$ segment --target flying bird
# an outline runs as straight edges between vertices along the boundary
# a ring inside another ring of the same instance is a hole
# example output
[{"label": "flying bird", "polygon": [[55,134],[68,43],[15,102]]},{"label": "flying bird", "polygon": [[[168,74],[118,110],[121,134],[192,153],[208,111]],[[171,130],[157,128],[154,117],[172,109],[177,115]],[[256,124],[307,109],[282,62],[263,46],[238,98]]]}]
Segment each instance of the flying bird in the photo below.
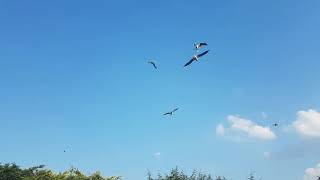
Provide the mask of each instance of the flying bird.
[{"label": "flying bird", "polygon": [[168,115],[172,116],[174,112],[178,110],[180,108],[175,108],[175,109],[171,111],[164,114],[162,115]]},{"label": "flying bird", "polygon": [[148,61],[148,63],[152,64],[155,69],[157,69],[157,67],[154,61]]},{"label": "flying bird", "polygon": [[185,67],[189,65],[194,61],[198,61],[199,58],[205,55],[210,51],[208,50],[204,52],[194,56],[195,57],[191,57],[193,58],[187,62],[184,66]]},{"label": "flying bird", "polygon": [[199,44],[194,43],[194,46],[197,51],[204,46],[207,46],[208,44],[203,42],[201,43],[197,43]]},{"label": "flying bird", "polygon": [[277,127],[279,124],[278,123],[274,123],[273,126]]},{"label": "flying bird", "polygon": [[40,169],[45,167],[45,165],[40,165],[36,168],[40,168]]}]

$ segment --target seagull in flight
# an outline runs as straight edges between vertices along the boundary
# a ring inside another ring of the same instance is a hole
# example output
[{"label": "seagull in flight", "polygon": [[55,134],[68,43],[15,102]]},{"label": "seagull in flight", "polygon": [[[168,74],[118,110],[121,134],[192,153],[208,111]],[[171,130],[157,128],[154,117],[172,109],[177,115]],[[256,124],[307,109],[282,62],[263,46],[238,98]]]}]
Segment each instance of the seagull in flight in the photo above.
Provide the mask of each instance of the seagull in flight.
[{"label": "seagull in flight", "polygon": [[164,114],[162,115],[168,115],[172,116],[174,112],[178,110],[180,108],[175,108],[175,109],[171,111]]},{"label": "seagull in flight", "polygon": [[194,42],[194,46],[197,51],[200,51],[198,50],[204,46],[207,46],[208,44],[204,42],[200,43],[197,44],[195,43]]},{"label": "seagull in flight", "polygon": [[157,69],[157,67],[154,61],[148,61],[148,63],[152,64],[155,69]]},{"label": "seagull in flight", "polygon": [[210,51],[208,50],[204,52],[194,56],[195,57],[191,57],[193,58],[187,62],[184,66],[185,67],[189,65],[194,61],[198,61],[199,58],[205,55]]}]

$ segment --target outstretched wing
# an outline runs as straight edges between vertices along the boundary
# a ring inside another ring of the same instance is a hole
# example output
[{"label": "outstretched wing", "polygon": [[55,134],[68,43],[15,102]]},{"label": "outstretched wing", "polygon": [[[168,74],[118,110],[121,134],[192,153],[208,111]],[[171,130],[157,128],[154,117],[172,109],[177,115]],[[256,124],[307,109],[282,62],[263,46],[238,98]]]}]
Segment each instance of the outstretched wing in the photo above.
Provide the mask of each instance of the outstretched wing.
[{"label": "outstretched wing", "polygon": [[178,110],[180,108],[176,108],[171,112],[174,112]]},{"label": "outstretched wing", "polygon": [[194,58],[191,59],[191,60],[187,62],[184,66],[185,67],[191,64],[194,60]]},{"label": "outstretched wing", "polygon": [[200,43],[199,45],[200,47],[209,45],[206,43]]},{"label": "outstretched wing", "polygon": [[155,63],[152,63],[153,66],[156,70],[157,68],[157,67]]},{"label": "outstretched wing", "polygon": [[170,115],[172,113],[168,112],[164,114],[162,115]]},{"label": "outstretched wing", "polygon": [[150,61],[148,63],[152,64],[155,69],[157,69],[157,67],[155,63],[156,62]]},{"label": "outstretched wing", "polygon": [[197,55],[198,58],[200,58],[200,57],[205,55],[210,51],[208,50],[202,53]]}]

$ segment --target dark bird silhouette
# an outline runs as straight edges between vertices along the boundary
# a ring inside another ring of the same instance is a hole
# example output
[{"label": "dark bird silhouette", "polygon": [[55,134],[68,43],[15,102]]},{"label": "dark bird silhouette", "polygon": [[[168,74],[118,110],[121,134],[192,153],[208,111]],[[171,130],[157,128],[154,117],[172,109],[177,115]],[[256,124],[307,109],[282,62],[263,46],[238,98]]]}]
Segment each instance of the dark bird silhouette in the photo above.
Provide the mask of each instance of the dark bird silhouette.
[{"label": "dark bird silhouette", "polygon": [[157,69],[157,67],[154,61],[149,61],[148,63],[152,64],[155,69]]},{"label": "dark bird silhouette", "polygon": [[193,58],[187,62],[184,66],[185,67],[189,65],[194,61],[198,61],[199,58],[205,55],[210,51],[208,50],[204,52],[194,56],[195,57],[191,57]]},{"label": "dark bird silhouette", "polygon": [[196,44],[195,42],[194,46],[197,51],[204,46],[207,46],[208,44],[203,42],[201,43]]},{"label": "dark bird silhouette", "polygon": [[279,124],[278,123],[274,123],[273,126],[277,127]]},{"label": "dark bird silhouette", "polygon": [[45,167],[45,165],[40,165],[36,168],[40,168],[40,169]]},{"label": "dark bird silhouette", "polygon": [[65,153],[66,151],[67,150],[62,151]]},{"label": "dark bird silhouette", "polygon": [[175,108],[175,109],[171,111],[164,114],[162,115],[168,115],[172,116],[174,112],[178,110],[180,108]]}]

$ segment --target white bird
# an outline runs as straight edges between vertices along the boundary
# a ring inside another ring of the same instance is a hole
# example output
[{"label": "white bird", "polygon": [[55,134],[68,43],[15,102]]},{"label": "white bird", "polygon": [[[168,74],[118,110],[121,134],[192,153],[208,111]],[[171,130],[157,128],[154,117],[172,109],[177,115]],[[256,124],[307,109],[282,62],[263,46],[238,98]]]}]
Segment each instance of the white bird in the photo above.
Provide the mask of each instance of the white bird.
[{"label": "white bird", "polygon": [[194,46],[197,51],[204,46],[207,46],[208,44],[204,42],[200,43],[197,43],[199,44],[194,43]]},{"label": "white bird", "polygon": [[187,62],[184,66],[185,67],[189,65],[194,61],[198,61],[199,58],[205,55],[210,51],[208,50],[200,54],[196,55],[193,57],[192,58],[192,59]]}]

